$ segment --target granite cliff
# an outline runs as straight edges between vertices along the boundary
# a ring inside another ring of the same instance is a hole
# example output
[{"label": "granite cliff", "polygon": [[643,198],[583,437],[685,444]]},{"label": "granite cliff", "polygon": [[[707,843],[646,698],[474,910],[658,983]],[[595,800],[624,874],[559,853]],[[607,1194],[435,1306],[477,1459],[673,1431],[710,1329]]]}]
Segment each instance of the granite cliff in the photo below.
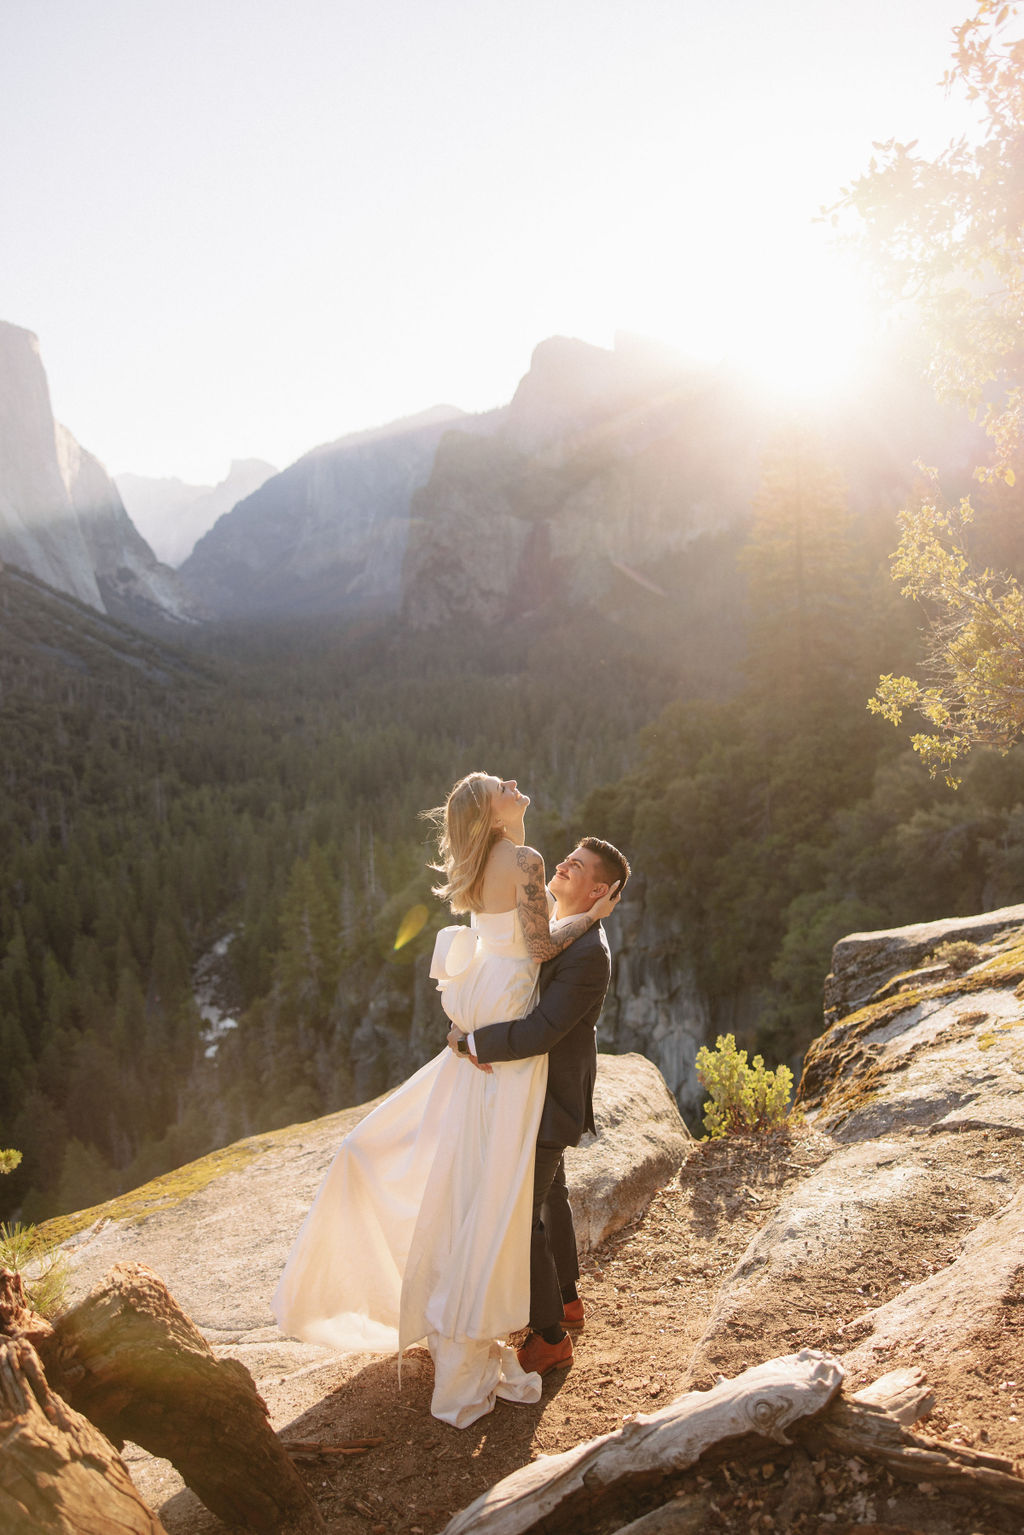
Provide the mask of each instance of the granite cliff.
[{"label": "granite cliff", "polygon": [[99,461],[80,446],[68,430],[54,421],[37,338],[28,331],[0,321],[0,559],[111,616],[144,623],[154,619],[188,622],[198,613],[171,570],[161,565],[131,522],[115,486]]},{"label": "granite cliff", "polygon": [[[705,685],[721,687],[741,643],[735,619],[744,602],[734,554],[745,533],[764,450],[785,413],[781,406],[725,368],[697,365],[653,345],[621,336],[611,350],[561,336],[540,343],[508,406],[474,417],[446,406],[317,448],[234,504],[196,544],[179,573],[207,612],[219,618],[362,613],[397,615],[414,632],[467,623],[492,626],[524,617],[556,625],[570,613],[596,612],[653,648],[672,643]],[[972,458],[965,439],[927,399],[908,359],[886,359],[858,393],[856,409],[837,407],[818,422],[847,478],[854,512],[892,512],[905,494],[914,457],[922,453],[956,474]]]},{"label": "granite cliff", "polygon": [[161,560],[175,569],[188,557],[197,540],[240,501],[252,494],[278,471],[275,467],[258,459],[232,460],[228,475],[214,486],[188,484],[176,478],[154,478],[127,473],[115,475],[115,482],[131,518]]},{"label": "granite cliff", "polygon": [[[628,622],[653,603],[675,605],[686,583],[689,554],[702,540],[713,547],[746,517],[756,481],[763,420],[738,438],[736,423],[746,412],[734,382],[712,370],[693,370],[627,345],[611,352],[563,337],[539,345],[506,413],[486,437],[453,430],[441,442],[430,480],[413,500],[413,523],[403,569],[403,616],[413,628],[433,629],[455,617],[489,624],[531,613],[590,606]],[[731,551],[723,554],[715,575],[724,595],[731,586]]]},{"label": "granite cliff", "polygon": [[[766,446],[793,410],[727,368],[698,364],[629,337],[618,337],[613,351],[559,336],[539,344],[506,412],[486,435],[467,436],[456,427],[442,439],[429,483],[417,492],[403,570],[403,617],[413,628],[431,630],[458,619],[485,624],[592,609],[633,633],[661,638],[669,622],[681,654],[708,657],[704,670],[719,687],[737,643],[736,622],[744,603],[734,555],[746,531]],[[924,452],[956,481],[971,472],[973,429],[958,426],[923,393],[912,359],[898,349],[861,382],[855,400],[803,408],[801,413],[824,439],[847,484],[854,515],[891,515],[906,496],[915,457]]]},{"label": "granite cliff", "polygon": [[200,601],[216,617],[328,614],[358,609],[388,613],[397,610],[400,598],[402,561],[409,530],[409,508],[414,491],[428,479],[439,439],[460,412],[443,406],[379,429],[350,436],[313,450],[235,505],[198,541],[179,573]]}]

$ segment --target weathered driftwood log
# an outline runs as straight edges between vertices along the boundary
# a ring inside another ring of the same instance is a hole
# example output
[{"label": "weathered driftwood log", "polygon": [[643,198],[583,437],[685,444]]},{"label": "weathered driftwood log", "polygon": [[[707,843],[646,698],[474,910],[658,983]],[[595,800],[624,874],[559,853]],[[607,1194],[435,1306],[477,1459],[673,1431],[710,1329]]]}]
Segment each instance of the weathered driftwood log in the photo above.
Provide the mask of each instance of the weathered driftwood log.
[{"label": "weathered driftwood log", "polygon": [[815,1351],[803,1350],[800,1354],[770,1361],[708,1391],[688,1393],[652,1415],[640,1415],[634,1422],[562,1454],[531,1463],[506,1477],[451,1520],[443,1535],[524,1535],[550,1519],[552,1528],[577,1515],[613,1488],[641,1488],[692,1466],[706,1451],[724,1441],[769,1440],[789,1445],[786,1431],[803,1416],[820,1412],[839,1390],[843,1373],[838,1362]]},{"label": "weathered driftwood log", "polygon": [[714,1517],[714,1512],[711,1496],[697,1492],[683,1499],[674,1498],[670,1503],[655,1509],[620,1528],[616,1535],[704,1535]]},{"label": "weathered driftwood log", "polygon": [[930,1414],[936,1403],[935,1394],[928,1385],[923,1370],[916,1367],[904,1367],[889,1372],[852,1395],[852,1402],[882,1407],[907,1429]]},{"label": "weathered driftwood log", "polygon": [[812,1423],[801,1425],[795,1434],[809,1446],[828,1448],[880,1464],[894,1475],[916,1482],[926,1481],[971,1498],[976,1504],[993,1503],[1024,1512],[1024,1477],[1015,1474],[1012,1460],[914,1434],[881,1406],[859,1399],[834,1402],[829,1410]]},{"label": "weathered driftwood log", "polygon": [[6,1535],[140,1535],[163,1535],[164,1528],[157,1516],[144,1504],[114,1446],[91,1424],[49,1389],[38,1356],[28,1340],[0,1341],[0,1527]]},{"label": "weathered driftwood log", "polygon": [[120,1447],[127,1438],[171,1462],[203,1503],[226,1522],[242,1524],[264,1534],[323,1530],[323,1523],[292,1461],[269,1426],[267,1410],[246,1368],[234,1359],[217,1360],[199,1332],[154,1273],[138,1263],[117,1264],[87,1298],[59,1319],[41,1352],[51,1384]]}]

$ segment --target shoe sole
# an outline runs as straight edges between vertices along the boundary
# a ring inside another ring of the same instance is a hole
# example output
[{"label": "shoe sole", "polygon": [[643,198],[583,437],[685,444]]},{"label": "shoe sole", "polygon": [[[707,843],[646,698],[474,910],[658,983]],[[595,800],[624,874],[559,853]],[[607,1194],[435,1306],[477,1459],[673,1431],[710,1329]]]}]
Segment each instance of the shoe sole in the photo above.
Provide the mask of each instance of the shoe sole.
[{"label": "shoe sole", "polygon": [[570,1353],[566,1358],[549,1362],[542,1368],[531,1366],[519,1359],[520,1366],[526,1373],[535,1373],[542,1377],[554,1370],[566,1369],[573,1364],[574,1355]]},{"label": "shoe sole", "polygon": [[542,1378],[553,1371],[565,1369],[569,1368],[573,1363],[573,1354],[563,1360],[555,1361],[548,1365],[542,1370],[537,1372]]}]

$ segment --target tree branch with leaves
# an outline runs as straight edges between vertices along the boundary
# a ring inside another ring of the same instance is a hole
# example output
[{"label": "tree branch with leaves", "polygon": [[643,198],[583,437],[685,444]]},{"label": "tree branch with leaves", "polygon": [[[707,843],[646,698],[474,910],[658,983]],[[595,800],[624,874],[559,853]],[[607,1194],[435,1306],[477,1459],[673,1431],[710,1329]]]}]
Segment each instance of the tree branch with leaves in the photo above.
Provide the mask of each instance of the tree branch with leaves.
[{"label": "tree branch with leaves", "polygon": [[935,496],[900,514],[901,541],[892,558],[892,577],[901,583],[901,594],[925,606],[929,646],[923,666],[927,684],[905,676],[883,675],[868,708],[899,725],[906,710],[913,709],[934,728],[913,736],[913,744],[934,775],[941,770],[952,787],[959,784],[953,765],[975,746],[986,745],[1006,752],[1024,734],[1024,596],[1014,578],[973,569],[964,547],[966,531],[973,519],[973,508],[966,498],[952,511],[941,508],[936,485]]},{"label": "tree branch with leaves", "polygon": [[[829,211],[836,227],[850,214],[858,220],[859,242],[890,302],[915,316],[931,346],[930,376],[939,398],[960,405],[982,421],[991,444],[988,461],[974,470],[979,482],[1014,487],[1024,448],[1024,47],[1020,29],[1022,4],[977,0],[974,13],[954,30],[953,63],[944,80],[947,92],[959,87],[979,109],[981,136],[974,144],[962,136],[932,161],[915,154],[916,142],[875,144],[877,155]],[[904,596],[924,605],[928,643],[921,680],[884,675],[868,707],[898,725],[907,710],[916,710],[931,728],[912,737],[928,768],[956,786],[955,764],[979,744],[1006,751],[1024,735],[1024,599],[1015,577],[980,568],[971,562],[966,535],[976,513],[969,499],[944,509],[934,474],[924,497],[899,515],[900,543],[892,558],[892,573]]]}]

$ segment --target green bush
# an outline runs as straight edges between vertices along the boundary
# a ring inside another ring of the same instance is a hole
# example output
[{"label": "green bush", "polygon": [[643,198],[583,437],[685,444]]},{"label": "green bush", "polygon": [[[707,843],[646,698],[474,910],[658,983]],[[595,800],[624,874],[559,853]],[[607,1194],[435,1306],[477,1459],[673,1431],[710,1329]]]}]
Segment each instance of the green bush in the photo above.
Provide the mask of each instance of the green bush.
[{"label": "green bush", "polygon": [[966,940],[945,941],[937,947],[930,956],[932,962],[946,965],[956,973],[962,973],[980,961],[982,957],[982,951],[978,945]]},{"label": "green bush", "polygon": [[69,1270],[64,1254],[44,1241],[36,1227],[18,1222],[9,1225],[0,1223],[0,1267],[7,1267],[21,1274],[30,1307],[44,1317],[50,1317],[62,1310],[65,1302]]},{"label": "green bush", "polygon": [[704,1123],[710,1137],[715,1138],[730,1134],[767,1133],[782,1126],[786,1121],[794,1074],[783,1064],[774,1071],[765,1071],[763,1058],[758,1054],[748,1066],[746,1050],[737,1050],[734,1035],[718,1036],[714,1050],[702,1046],[696,1057],[697,1078],[711,1096],[705,1106]]}]

